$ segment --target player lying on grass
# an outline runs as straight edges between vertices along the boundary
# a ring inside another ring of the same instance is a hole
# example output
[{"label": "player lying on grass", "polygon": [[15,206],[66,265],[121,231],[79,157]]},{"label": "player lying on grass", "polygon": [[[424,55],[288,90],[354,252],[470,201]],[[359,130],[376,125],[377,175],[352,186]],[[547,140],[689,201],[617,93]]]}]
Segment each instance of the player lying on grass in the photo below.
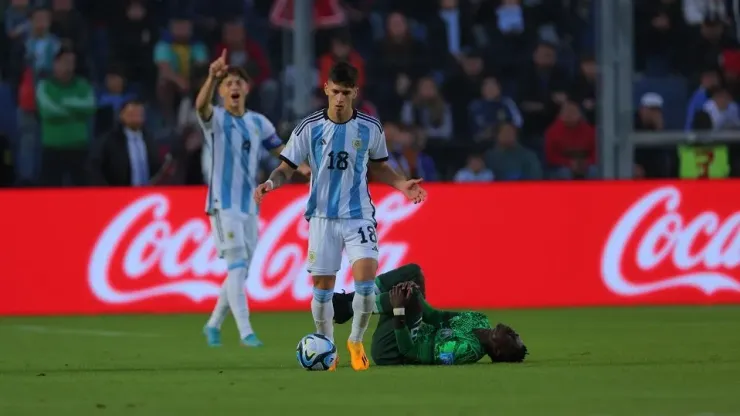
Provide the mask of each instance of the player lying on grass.
[{"label": "player lying on grass", "polygon": [[[418,265],[410,264],[378,276],[375,282],[379,292],[376,303],[380,318],[372,338],[371,355],[376,365],[392,365],[413,364],[436,365],[471,364],[488,355],[492,362],[522,362],[527,354],[527,349],[519,336],[512,328],[500,323],[493,328],[484,314],[477,312],[454,312],[434,309],[424,300],[425,289],[422,271]],[[354,293],[339,294],[335,292],[333,300],[335,321],[340,324],[352,318],[351,304]]]}]

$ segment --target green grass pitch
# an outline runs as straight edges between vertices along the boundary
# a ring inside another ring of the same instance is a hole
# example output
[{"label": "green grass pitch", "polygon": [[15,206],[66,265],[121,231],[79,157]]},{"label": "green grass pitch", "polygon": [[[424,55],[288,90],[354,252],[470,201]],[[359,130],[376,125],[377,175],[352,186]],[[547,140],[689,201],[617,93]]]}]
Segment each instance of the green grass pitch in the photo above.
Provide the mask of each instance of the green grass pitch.
[{"label": "green grass pitch", "polygon": [[[310,332],[313,325],[308,311],[298,314],[254,314],[253,323],[267,345],[259,350],[239,347],[231,318],[224,325],[223,348],[207,348],[200,332],[206,317],[193,315],[44,318],[0,318],[0,416],[31,415],[209,415],[230,414],[261,415],[462,415],[614,415],[717,416],[740,415],[740,307],[648,308],[490,311],[491,320],[507,322],[519,331],[532,353],[525,364],[516,365],[493,365],[489,363],[457,367],[370,368],[366,373],[356,373],[348,367],[343,341],[339,346],[341,366],[336,373],[311,373],[299,369],[295,357],[295,347],[300,337]],[[349,324],[337,327],[337,340],[347,339]]]}]

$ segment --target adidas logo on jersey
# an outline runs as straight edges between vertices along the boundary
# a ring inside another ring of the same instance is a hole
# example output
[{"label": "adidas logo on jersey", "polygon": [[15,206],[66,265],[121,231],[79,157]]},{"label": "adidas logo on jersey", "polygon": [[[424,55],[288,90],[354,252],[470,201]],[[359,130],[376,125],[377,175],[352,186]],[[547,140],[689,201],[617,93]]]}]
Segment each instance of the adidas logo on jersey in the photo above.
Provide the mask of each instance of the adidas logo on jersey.
[{"label": "adidas logo on jersey", "polygon": [[322,138],[321,141],[321,145],[325,145],[327,144],[325,140],[325,139]]},{"label": "adidas logo on jersey", "polygon": [[373,246],[371,250],[374,251],[379,252],[378,248],[376,247],[378,246]]}]

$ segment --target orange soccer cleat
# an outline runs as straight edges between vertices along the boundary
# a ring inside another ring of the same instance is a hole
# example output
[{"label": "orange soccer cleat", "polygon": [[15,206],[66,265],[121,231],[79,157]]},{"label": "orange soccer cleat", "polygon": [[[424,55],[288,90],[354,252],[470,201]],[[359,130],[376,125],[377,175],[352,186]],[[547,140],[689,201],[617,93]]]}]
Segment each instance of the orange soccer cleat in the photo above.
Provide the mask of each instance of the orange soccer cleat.
[{"label": "orange soccer cleat", "polygon": [[339,362],[339,356],[338,353],[334,361],[334,362],[330,368],[327,370],[332,372],[336,371],[337,366]]},{"label": "orange soccer cleat", "polygon": [[364,346],[362,342],[354,342],[348,340],[347,347],[350,353],[351,357],[351,364],[352,368],[356,371],[366,371],[369,367],[369,361],[364,350]]}]

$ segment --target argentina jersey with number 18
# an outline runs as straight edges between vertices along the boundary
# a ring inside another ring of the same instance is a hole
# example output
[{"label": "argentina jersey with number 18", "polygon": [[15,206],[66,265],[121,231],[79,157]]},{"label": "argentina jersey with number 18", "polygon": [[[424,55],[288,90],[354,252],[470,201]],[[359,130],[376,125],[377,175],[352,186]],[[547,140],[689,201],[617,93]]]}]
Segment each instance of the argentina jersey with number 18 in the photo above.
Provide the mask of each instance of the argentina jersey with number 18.
[{"label": "argentina jersey with number 18", "polygon": [[270,151],[283,144],[277,135],[273,124],[262,114],[248,110],[241,116],[236,116],[226,111],[222,106],[213,107],[213,113],[210,120],[199,120],[206,142],[211,154],[210,173],[208,177],[208,192],[206,204],[206,213],[213,214],[216,210],[239,215],[257,215],[258,209],[253,197],[259,165],[260,146]]},{"label": "argentina jersey with number 18", "polygon": [[335,219],[365,219],[374,221],[375,209],[372,203],[368,187],[368,163],[388,161],[388,154],[385,137],[381,124],[378,120],[356,110],[346,123],[335,123],[329,119],[327,109],[313,113],[297,125],[281,155],[281,159],[295,169],[303,161],[308,161],[311,171],[311,184],[305,217],[309,218],[313,217]]}]

